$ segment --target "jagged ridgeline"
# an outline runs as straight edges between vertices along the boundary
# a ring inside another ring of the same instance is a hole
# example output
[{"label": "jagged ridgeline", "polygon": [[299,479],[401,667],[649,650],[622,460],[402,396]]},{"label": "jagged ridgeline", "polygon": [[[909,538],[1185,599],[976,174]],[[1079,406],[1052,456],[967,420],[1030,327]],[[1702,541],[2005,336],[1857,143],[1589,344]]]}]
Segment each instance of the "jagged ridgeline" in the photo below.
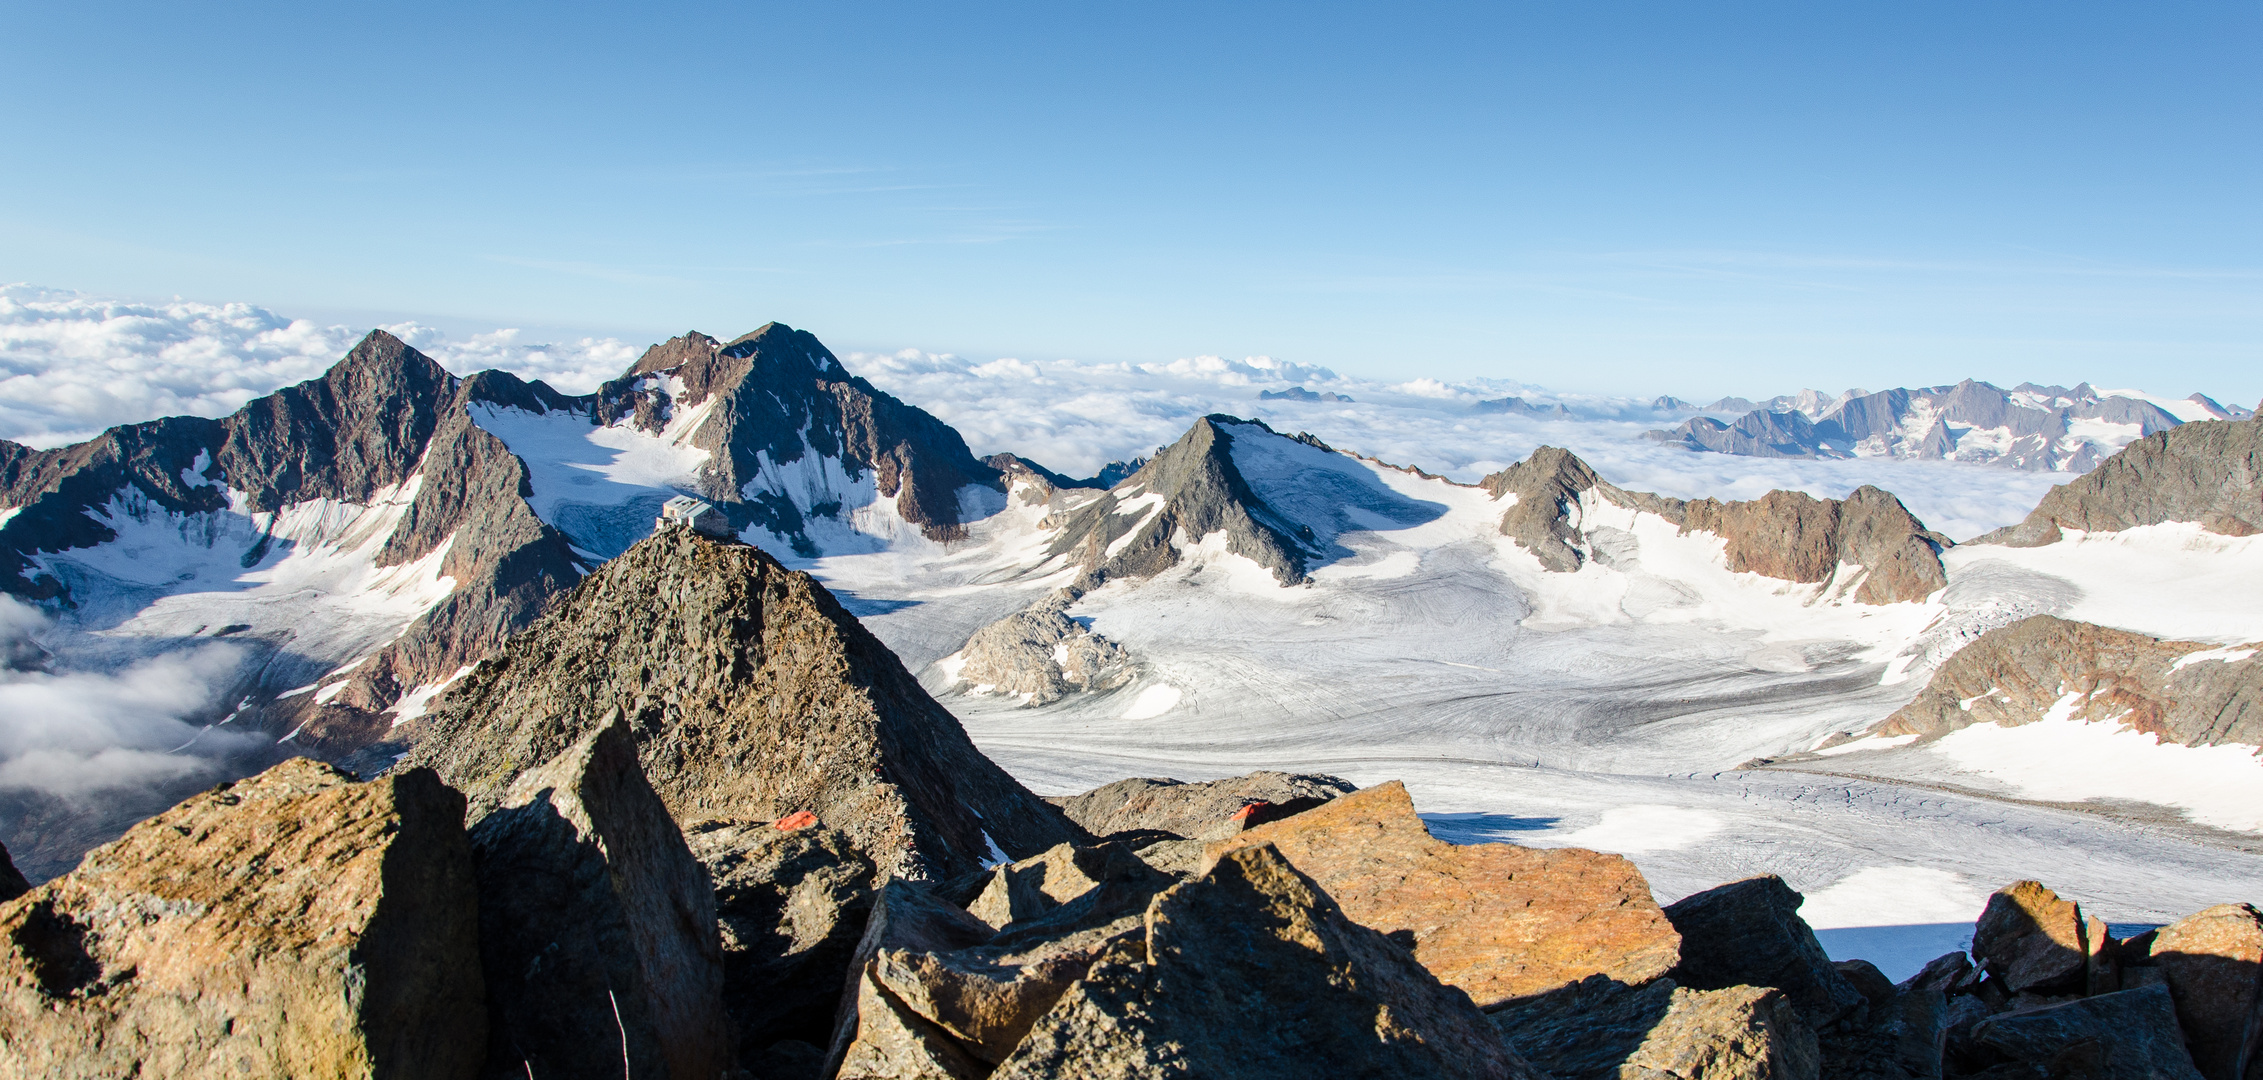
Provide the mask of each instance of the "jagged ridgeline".
[{"label": "jagged ridgeline", "polygon": [[[953,428],[851,376],[813,335],[775,323],[727,343],[694,332],[652,347],[626,374],[583,396],[493,370],[459,379],[388,333],[374,331],[323,377],[280,390],[220,419],[178,417],[114,428],[87,442],[44,452],[0,441],[0,589],[52,607],[142,606],[202,574],[223,592],[299,572],[293,560],[323,562],[302,591],[335,601],[314,612],[245,603],[242,617],[176,614],[161,629],[181,638],[224,631],[256,656],[224,698],[244,702],[231,719],[335,758],[361,750],[419,708],[430,692],[529,623],[587,571],[645,534],[668,494],[690,490],[722,509],[732,524],[808,554],[820,525],[869,506],[932,540],[954,540],[1002,489],[999,470],[974,458]],[[593,442],[628,449],[617,461],[592,458]]]}]

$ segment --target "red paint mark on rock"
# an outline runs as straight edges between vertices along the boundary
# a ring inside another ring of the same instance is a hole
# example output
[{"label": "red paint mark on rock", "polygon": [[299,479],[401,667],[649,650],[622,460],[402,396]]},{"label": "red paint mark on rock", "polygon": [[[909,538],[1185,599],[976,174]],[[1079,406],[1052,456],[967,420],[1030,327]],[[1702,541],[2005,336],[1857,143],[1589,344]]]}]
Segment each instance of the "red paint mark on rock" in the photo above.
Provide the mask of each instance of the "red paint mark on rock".
[{"label": "red paint mark on rock", "polygon": [[818,820],[812,811],[803,810],[787,816],[774,822],[774,827],[782,831],[793,831],[817,825]]},{"label": "red paint mark on rock", "polygon": [[1272,807],[1272,803],[1260,800],[1245,805],[1231,816],[1231,820],[1242,821],[1250,821]]}]

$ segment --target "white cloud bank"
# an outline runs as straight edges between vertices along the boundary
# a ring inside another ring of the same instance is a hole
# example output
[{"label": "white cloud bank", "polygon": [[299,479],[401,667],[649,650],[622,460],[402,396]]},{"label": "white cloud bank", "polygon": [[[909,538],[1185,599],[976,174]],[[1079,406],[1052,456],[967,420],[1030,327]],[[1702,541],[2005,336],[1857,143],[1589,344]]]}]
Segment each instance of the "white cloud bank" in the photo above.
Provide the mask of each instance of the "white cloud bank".
[{"label": "white cloud bank", "polygon": [[[1260,357],[1237,360],[1206,356],[1139,365],[1009,359],[980,360],[908,350],[844,355],[848,369],[961,429],[978,455],[1008,450],[1072,475],[1091,475],[1107,462],[1137,457],[1173,440],[1197,417],[1214,411],[1259,418],[1285,431],[1308,431],[1339,447],[1468,482],[1523,458],[1542,443],[1570,447],[1619,485],[1683,497],[1752,498],[1778,487],[1834,498],[1868,482],[1897,493],[1929,524],[1960,539],[2018,520],[2063,476],[1937,462],[1772,460],[1699,453],[1641,440],[1641,432],[1679,422],[1648,410],[1647,395],[1623,398],[1554,394],[1511,380],[1444,381],[1409,371],[1387,381],[1346,378],[1320,367]],[[368,330],[364,327],[325,326],[244,304],[136,303],[21,285],[0,286],[0,437],[46,448],[86,438],[108,426],[175,414],[219,416],[281,386],[318,376]],[[644,346],[606,337],[562,344],[523,344],[511,328],[459,338],[413,322],[385,327],[459,374],[493,366],[581,393],[626,369]],[[1579,420],[1557,421],[1474,411],[1476,401],[1510,395],[1571,408]],[[1260,401],[1259,392],[1296,386],[1350,396],[1354,402]]]}]

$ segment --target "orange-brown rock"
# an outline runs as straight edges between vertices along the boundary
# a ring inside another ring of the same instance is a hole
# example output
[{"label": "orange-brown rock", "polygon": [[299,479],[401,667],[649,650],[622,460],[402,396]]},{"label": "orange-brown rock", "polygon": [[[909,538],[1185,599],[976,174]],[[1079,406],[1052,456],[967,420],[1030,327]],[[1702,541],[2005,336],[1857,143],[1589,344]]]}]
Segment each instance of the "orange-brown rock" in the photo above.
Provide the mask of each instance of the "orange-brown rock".
[{"label": "orange-brown rock", "polygon": [[310,759],[292,759],[258,775],[191,798],[88,854],[76,870],[0,907],[0,1078],[90,1078],[472,1077],[487,1045],[473,864],[463,825],[464,799],[424,769],[363,783]]},{"label": "orange-brown rock", "polygon": [[2196,1065],[2207,1080],[2263,1080],[2263,1047],[2257,1047],[2263,1018],[2263,922],[2263,914],[2247,903],[2212,906],[2160,930],[2153,942],[2150,956],[2163,974]]},{"label": "orange-brown rock", "polygon": [[1972,954],[2012,992],[2081,992],[2085,989],[2089,950],[2086,944],[2084,921],[2078,904],[2063,899],[2037,881],[2023,879],[1993,893],[1975,927]]},{"label": "orange-brown rock", "polygon": [[1948,584],[1938,552],[1950,545],[1946,538],[1928,531],[1894,495],[1866,484],[1841,500],[1819,500],[1800,492],[1775,490],[1755,501],[1725,503],[1708,498],[1687,503],[1683,531],[1709,531],[1724,538],[1730,570],[1803,583],[1830,581],[1842,562],[1862,567],[1866,572],[1854,596],[1860,603],[1879,604],[1921,600]]},{"label": "orange-brown rock", "polygon": [[1632,985],[1649,981],[1675,967],[1680,941],[1638,870],[1621,856],[1571,848],[1541,850],[1502,843],[1456,846],[1430,837],[1403,785],[1395,781],[1333,800],[1317,808],[1208,845],[1204,870],[1233,850],[1269,843],[1341,905],[1348,918],[1388,934],[1411,933],[1414,954],[1440,981],[1465,991],[1483,1008],[1546,992],[1599,973]]}]

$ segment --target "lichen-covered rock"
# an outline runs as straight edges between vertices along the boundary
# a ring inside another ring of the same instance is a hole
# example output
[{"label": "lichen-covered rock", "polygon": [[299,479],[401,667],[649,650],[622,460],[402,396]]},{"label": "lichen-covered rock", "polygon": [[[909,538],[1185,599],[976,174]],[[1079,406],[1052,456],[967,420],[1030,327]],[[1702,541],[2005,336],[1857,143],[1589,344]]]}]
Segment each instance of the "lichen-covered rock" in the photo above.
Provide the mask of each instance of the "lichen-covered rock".
[{"label": "lichen-covered rock", "polygon": [[993,935],[992,928],[936,897],[914,882],[898,879],[888,881],[879,892],[849,968],[855,982],[840,1004],[823,1075],[843,1078],[944,1076],[957,1077],[977,1064],[953,1038],[931,1022],[921,1019],[880,982],[873,967],[881,955],[892,950],[913,953],[948,953],[987,942]]},{"label": "lichen-covered rock", "polygon": [[1618,1080],[1815,1080],[1821,1072],[1816,1037],[1781,991],[1765,987],[1737,986],[1709,991],[1675,988],[1668,1010],[1617,1071]]},{"label": "lichen-covered rock", "polygon": [[480,944],[491,1015],[490,1075],[609,1078],[623,1072],[682,1080],[711,1080],[730,1064],[734,1051],[723,1009],[723,965],[710,880],[638,767],[634,744],[625,724],[616,723],[584,737],[556,758],[520,776],[470,832],[480,886]]},{"label": "lichen-covered rock", "polygon": [[463,827],[464,799],[424,769],[362,783],[328,766],[295,758],[258,775],[193,797],[89,853],[77,869],[0,906],[0,1077],[105,1080],[128,1076],[257,1077],[471,1078],[487,1044],[473,866]]},{"label": "lichen-covered rock", "polygon": [[2263,1080],[2263,1006],[2263,914],[2247,903],[2213,906],[2160,929],[2150,947],[2150,958],[2165,982],[2200,1073],[2209,1080]]},{"label": "lichen-covered rock", "polygon": [[[1053,799],[1071,820],[1096,836],[1155,831],[1186,839],[1220,839],[1301,811],[1356,790],[1353,784],[1332,776],[1260,771],[1219,780],[1190,783],[1158,778],[1134,778],[1112,782],[1078,796]],[[1246,807],[1261,803],[1267,806],[1256,821],[1234,816]]]},{"label": "lichen-covered rock", "polygon": [[[1917,696],[1873,730],[1880,735],[1915,735],[1927,741],[1974,724],[2023,725],[2052,715],[2125,725],[2168,741],[2192,746],[2263,743],[2263,653],[2249,655],[2200,642],[2164,640],[2093,624],[2039,615],[1987,631],[1944,662]],[[2187,663],[2185,657],[2210,652],[2213,658]]]},{"label": "lichen-covered rock", "polygon": [[1041,1019],[993,1075],[998,1080],[1050,1077],[1123,1078],[1169,1075],[1304,1078],[1320,1066],[1342,1075],[1539,1079],[1539,1074],[1508,1051],[1465,995],[1440,983],[1398,946],[1350,920],[1320,888],[1267,845],[1227,852],[1205,876],[1158,895],[1148,913],[1145,936],[1117,942]]},{"label": "lichen-covered rock", "polygon": [[2050,1076],[2077,1076],[2093,1080],[2202,1080],[2183,1044],[2170,994],[2157,986],[2080,999],[2049,1007],[1994,1016],[1975,1025],[1971,1041],[2014,1062],[2045,1066]]},{"label": "lichen-covered rock", "polygon": [[817,822],[793,829],[770,822],[708,821],[686,829],[686,842],[713,882],[723,958],[725,1004],[742,1061],[752,1060],[768,1047],[789,1040],[820,1046],[830,1038],[836,1010],[851,976],[849,968],[881,882],[876,866],[843,833]]},{"label": "lichen-covered rock", "polygon": [[1638,870],[1621,856],[1572,848],[1542,849],[1503,844],[1454,845],[1431,838],[1402,784],[1395,781],[1338,798],[1311,810],[1210,844],[1204,857],[1212,863],[1238,849],[1268,844],[1327,891],[1349,918],[1381,932],[1412,934],[1412,954],[1439,979],[1487,1007],[1542,993],[1599,974],[1636,985],[1663,975],[1676,964],[1678,938]]},{"label": "lichen-covered rock", "polygon": [[2190,422],[2131,442],[2086,475],[2051,489],[2024,521],[1974,540],[2024,548],[2057,542],[2068,528],[2088,532],[2112,532],[2167,522],[2199,523],[2210,531],[2229,536],[2243,536],[2263,532],[2263,420]]},{"label": "lichen-covered rock", "polygon": [[2039,882],[2023,879],[1993,893],[1975,927],[1971,954],[2011,991],[2044,994],[2084,991],[2089,956],[2079,904],[2062,899]]},{"label": "lichen-covered rock", "polygon": [[942,880],[980,869],[993,844],[1019,858],[1079,837],[1058,810],[1028,792],[975,748],[956,719],[924,692],[895,656],[848,613],[823,585],[747,545],[709,540],[688,530],[662,530],[590,575],[550,614],[462,679],[435,709],[408,764],[429,764],[465,790],[477,811],[529,766],[618,717],[634,728],[644,772],[678,820],[777,820],[804,810],[846,835],[883,873]]},{"label": "lichen-covered rock", "polygon": [[1694,989],[1721,989],[1741,985],[1781,988],[1811,1029],[1823,1029],[1863,1003],[1863,995],[1836,969],[1797,910],[1804,898],[1773,874],[1729,883],[1682,899],[1663,909],[1681,938],[1680,961],[1672,975],[1679,984]]}]

